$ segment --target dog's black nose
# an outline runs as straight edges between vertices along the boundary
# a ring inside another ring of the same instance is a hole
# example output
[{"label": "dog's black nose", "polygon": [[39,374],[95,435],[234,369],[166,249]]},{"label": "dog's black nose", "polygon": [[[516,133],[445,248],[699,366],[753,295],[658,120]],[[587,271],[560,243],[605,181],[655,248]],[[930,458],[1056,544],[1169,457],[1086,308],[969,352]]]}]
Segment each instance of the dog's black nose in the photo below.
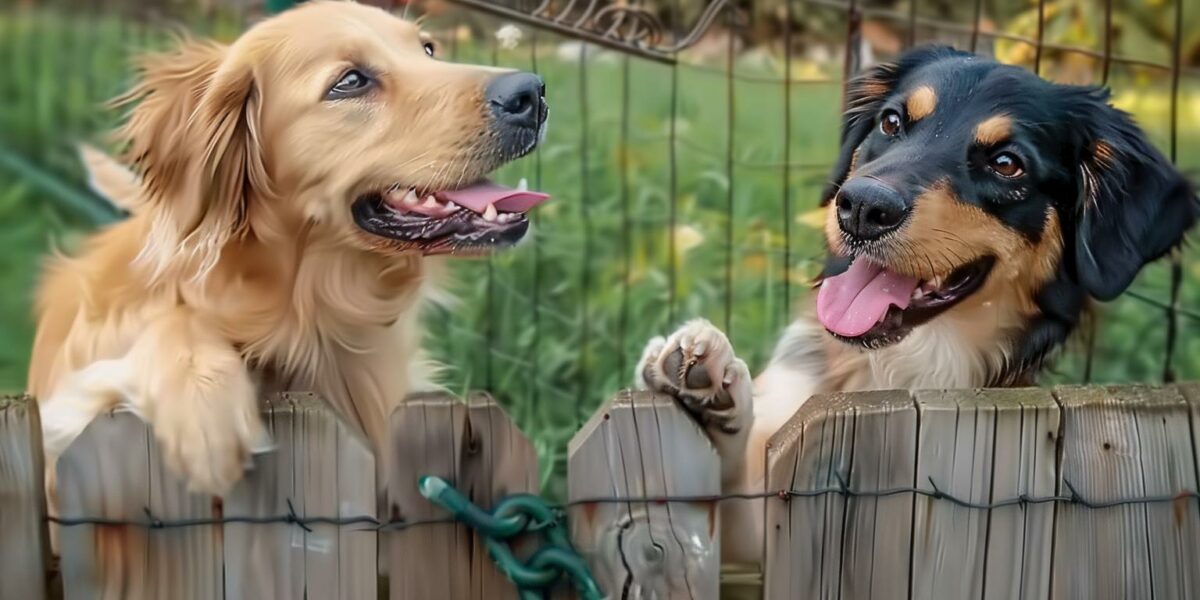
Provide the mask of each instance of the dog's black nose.
[{"label": "dog's black nose", "polygon": [[865,177],[858,177],[845,182],[838,195],[837,206],[837,215],[840,228],[847,234],[859,240],[867,241],[876,239],[898,227],[908,215],[910,208],[898,191],[876,179]]},{"label": "dog's black nose", "polygon": [[538,76],[531,73],[518,72],[498,76],[490,82],[486,89],[485,93],[494,118],[506,125],[535,129],[544,122],[546,115],[546,108],[544,100],[545,88],[543,80]]}]

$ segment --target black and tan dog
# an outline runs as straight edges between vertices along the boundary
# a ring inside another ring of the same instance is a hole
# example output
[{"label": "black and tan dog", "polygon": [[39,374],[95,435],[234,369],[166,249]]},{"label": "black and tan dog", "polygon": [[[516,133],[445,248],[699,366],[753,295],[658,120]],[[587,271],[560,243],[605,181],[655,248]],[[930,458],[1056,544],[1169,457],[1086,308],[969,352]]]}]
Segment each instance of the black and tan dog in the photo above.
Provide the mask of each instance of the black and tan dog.
[{"label": "black and tan dog", "polygon": [[[816,298],[816,321],[801,319],[787,329],[767,370],[753,380],[723,334],[705,321],[692,321],[668,338],[651,340],[636,373],[637,384],[675,395],[704,422],[723,457],[726,490],[762,490],[765,441],[811,394],[834,390],[949,388],[1029,384],[1076,327],[1094,300],[1112,300],[1128,287],[1142,266],[1177,247],[1200,212],[1200,205],[1191,186],[1147,140],[1128,115],[1110,106],[1105,90],[1052,84],[1024,70],[945,47],[915,49],[895,63],[876,67],[849,84],[841,153],[825,198],[830,259]],[[725,504],[723,552],[728,560],[755,561],[761,552],[761,502]]]}]

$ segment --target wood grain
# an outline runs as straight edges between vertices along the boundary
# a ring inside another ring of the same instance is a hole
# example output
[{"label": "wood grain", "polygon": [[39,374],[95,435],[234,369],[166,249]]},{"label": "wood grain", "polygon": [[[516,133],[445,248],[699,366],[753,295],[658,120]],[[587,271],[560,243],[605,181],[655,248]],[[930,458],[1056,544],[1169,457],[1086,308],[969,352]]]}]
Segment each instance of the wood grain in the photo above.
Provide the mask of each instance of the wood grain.
[{"label": "wood grain", "polygon": [[[308,394],[287,393],[266,398],[262,415],[274,443],[274,451],[255,457],[254,466],[224,500],[223,511],[228,516],[266,517],[293,514],[299,517],[375,517],[375,460],[367,444],[355,430],[343,422],[318,397]],[[371,525],[309,524],[308,530],[291,523],[254,524],[230,523],[224,528],[225,584],[228,598],[313,598],[372,599],[377,596],[376,535]]]},{"label": "wood grain", "polygon": [[[848,498],[838,494],[791,498],[788,502],[768,501],[766,513],[766,554],[764,563],[764,597],[769,599],[793,597],[831,599],[840,598],[844,519]],[[804,490],[837,489],[847,478],[851,465],[855,421],[852,412],[858,396],[847,394],[813,396],[768,442],[767,471],[767,490]]]},{"label": "wood grain", "polygon": [[[1147,506],[1141,503],[1098,510],[1075,504],[1059,504],[1056,517],[1051,592],[1055,598],[1092,598],[1096,599],[1151,598],[1152,589],[1147,532]],[[1059,494],[1069,494],[1068,481],[1080,495],[1095,503],[1145,495],[1136,410],[1127,397],[1099,387],[1061,387],[1054,392],[1061,406],[1063,423],[1062,458],[1058,488]]]},{"label": "wood grain", "polygon": [[[935,487],[970,503],[988,503],[991,498],[995,419],[995,405],[971,391],[916,391],[915,398],[920,414],[920,429],[916,486],[926,492],[934,493]],[[964,507],[942,499],[922,495],[917,501],[913,515],[912,598],[976,598],[981,597],[987,544],[988,511]]]},{"label": "wood grain", "polygon": [[[603,591],[610,597],[716,599],[719,587],[719,525],[715,501],[690,502],[599,502],[574,505],[569,512],[573,544],[586,557]],[[619,497],[710,496],[720,493],[720,460],[704,432],[683,408],[670,397],[625,391],[604,405],[573,438],[569,447],[569,496],[572,502],[592,498]]]},{"label": "wood grain", "polygon": [[[303,393],[268,397],[264,415],[275,444],[275,450],[255,457],[243,480],[224,498],[189,493],[183,482],[162,463],[157,444],[148,426],[132,413],[121,409],[96,418],[60,459],[57,470],[61,517],[66,518],[98,518],[145,523],[151,516],[164,522],[245,517],[342,517],[373,516],[375,504],[374,461],[364,442],[317,398]],[[135,524],[78,525],[61,528],[61,564],[66,598],[322,598],[367,599],[376,597],[375,534],[370,526],[309,525],[310,532],[293,523],[226,523],[149,528]]]},{"label": "wood grain", "polygon": [[[842,598],[888,599],[904,588],[909,578],[908,560],[912,546],[913,493],[904,493],[878,497],[864,496],[850,497],[847,502],[846,529],[843,533]],[[913,487],[916,468],[917,410],[907,391],[880,391],[858,396],[853,415],[854,420],[853,457],[847,480],[852,490],[888,490]]]},{"label": "wood grain", "polygon": [[[422,476],[434,475],[444,478],[485,510],[507,495],[538,492],[538,468],[536,454],[530,443],[496,403],[485,395],[472,395],[466,403],[445,394],[424,394],[412,397],[394,411],[390,420],[391,443],[387,460],[389,518],[409,522],[426,522],[446,519],[451,516],[419,494],[417,483]],[[517,598],[517,588],[496,569],[478,536],[465,526],[454,523],[427,523],[384,534],[388,548],[389,595],[395,600]]]},{"label": "wood grain", "polygon": [[[59,537],[64,594],[67,599],[91,599],[220,598],[221,555],[220,526],[208,525],[155,529],[129,524],[63,526]],[[213,498],[187,495],[183,482],[163,467],[151,430],[141,419],[127,410],[121,409],[97,417],[60,457],[57,467],[57,487],[61,519],[95,517],[144,523],[148,520],[147,510],[159,520],[206,519],[213,517]]]},{"label": "wood grain", "polygon": [[44,466],[40,424],[36,404],[26,396],[0,396],[0,596],[33,600],[45,598],[46,575],[50,557],[50,549],[45,521],[46,511],[43,476]]},{"label": "wood grain", "polygon": [[[1060,416],[1058,405],[1047,389],[1019,389],[1015,390],[987,390],[978,395],[976,403],[991,402],[995,408],[994,446],[990,503],[1025,496],[1047,497],[1055,494]],[[990,510],[983,580],[983,598],[987,600],[1047,597],[1049,593],[1052,539],[1055,505],[1043,503],[1000,507]]]}]

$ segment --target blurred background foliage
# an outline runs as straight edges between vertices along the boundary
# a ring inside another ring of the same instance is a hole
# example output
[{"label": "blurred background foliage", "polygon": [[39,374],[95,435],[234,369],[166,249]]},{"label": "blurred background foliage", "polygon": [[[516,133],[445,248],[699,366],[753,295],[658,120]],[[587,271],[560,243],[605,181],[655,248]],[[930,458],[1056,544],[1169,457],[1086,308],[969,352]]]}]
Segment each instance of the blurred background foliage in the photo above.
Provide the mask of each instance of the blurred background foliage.
[{"label": "blurred background foliage", "polygon": [[[520,26],[518,36],[495,34],[506,23],[436,0],[396,10],[424,16],[447,58],[537,70],[547,79],[552,118],[547,141],[537,153],[505,169],[497,178],[513,184],[521,176],[556,198],[536,211],[534,235],[521,247],[489,259],[457,263],[452,290],[461,302],[430,314],[429,347],[451,367],[447,382],[453,390],[486,389],[502,401],[540,450],[551,495],[558,494],[567,441],[596,406],[631,380],[632,367],[645,340],[697,315],[723,325],[753,369],[761,368],[779,331],[805,299],[822,254],[817,196],[836,152],[847,25],[846,3],[834,0],[737,0],[747,18],[740,28],[720,20],[674,67],[624,56]],[[174,28],[229,41],[264,12],[261,0],[0,0],[0,278],[0,389],[22,390],[32,334],[30,301],[39,263],[51,251],[72,252],[87,233],[117,216],[87,189],[72,147],[81,140],[101,145],[120,117],[103,104],[130,85],[130,54],[166,45]],[[862,63],[888,59],[911,42],[946,42],[1033,68],[1058,82],[1111,85],[1117,105],[1134,113],[1151,138],[1194,177],[1200,170],[1200,6],[1189,0],[1112,0],[1112,37],[1105,36],[1105,0],[1047,0],[1041,12],[1030,0],[988,0],[976,3],[944,0],[863,0]],[[1094,340],[1084,332],[1048,377],[1049,382],[1083,381],[1092,348],[1091,380],[1160,382],[1164,369],[1171,266],[1165,261],[1145,270],[1132,292],[1103,308]],[[1181,378],[1200,379],[1200,259],[1186,249],[1174,370]],[[685,31],[704,5],[698,0],[661,1],[663,22]],[[1176,2],[1184,2],[1178,95],[1171,93]],[[1103,61],[1106,43],[1123,61]],[[1040,57],[1033,42],[1045,41]]]}]

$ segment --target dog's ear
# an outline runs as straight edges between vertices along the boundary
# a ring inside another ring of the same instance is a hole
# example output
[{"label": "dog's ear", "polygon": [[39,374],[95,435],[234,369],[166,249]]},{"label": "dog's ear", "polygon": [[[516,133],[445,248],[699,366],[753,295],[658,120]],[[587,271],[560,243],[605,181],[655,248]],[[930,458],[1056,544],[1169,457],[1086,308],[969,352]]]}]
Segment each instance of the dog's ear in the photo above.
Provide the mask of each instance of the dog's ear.
[{"label": "dog's ear", "polygon": [[231,59],[228,47],[214,43],[183,40],[175,51],[145,56],[139,63],[140,81],[132,90],[116,101],[119,105],[137,103],[118,134],[126,146],[126,159],[140,171],[146,204],[155,222],[141,257],[151,262],[157,274],[180,268],[198,279],[215,265],[225,244],[246,232],[248,198],[269,193],[269,184],[262,158],[259,127],[258,96],[253,69],[249,62]]},{"label": "dog's ear", "polygon": [[846,110],[843,116],[840,151],[835,161],[828,183],[821,196],[821,206],[827,205],[853,169],[858,148],[875,126],[881,104],[898,87],[904,76],[923,66],[947,58],[972,56],[968,53],[959,51],[945,46],[926,46],[910,50],[896,62],[879,64],[848,81],[846,89]]},{"label": "dog's ear", "polygon": [[1181,243],[1185,234],[1200,215],[1200,203],[1192,186],[1147,139],[1128,114],[1109,105],[1107,90],[1063,86],[1061,92],[1067,95],[1078,153],[1079,201],[1076,207],[1077,225],[1074,245],[1075,265],[1079,281],[1091,296],[1102,301],[1111,300],[1127,289],[1143,265],[1159,258]]}]

